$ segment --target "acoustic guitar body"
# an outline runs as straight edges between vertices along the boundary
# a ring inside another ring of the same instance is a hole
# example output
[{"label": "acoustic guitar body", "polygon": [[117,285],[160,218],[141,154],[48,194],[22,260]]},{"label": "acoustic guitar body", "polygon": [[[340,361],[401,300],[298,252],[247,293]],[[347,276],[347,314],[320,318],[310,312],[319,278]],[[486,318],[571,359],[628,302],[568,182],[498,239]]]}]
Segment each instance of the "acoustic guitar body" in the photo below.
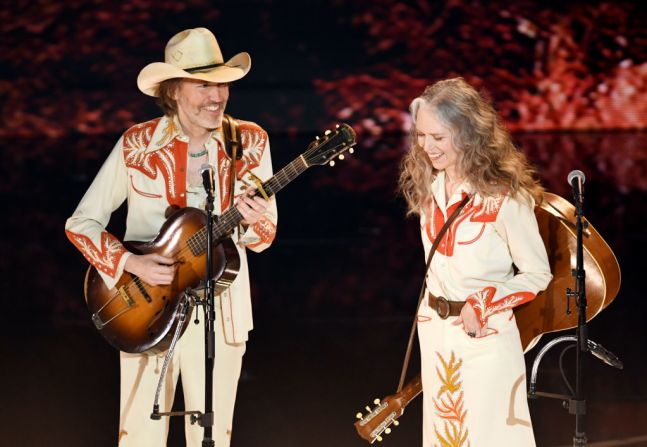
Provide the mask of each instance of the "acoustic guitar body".
[{"label": "acoustic guitar body", "polygon": [[[574,289],[575,279],[570,272],[576,267],[576,224],[573,205],[561,197],[551,193],[544,193],[544,201],[535,210],[541,236],[545,245],[553,278],[546,290],[542,292],[533,300],[514,309],[524,351],[528,351],[539,341],[541,334],[573,328],[577,326],[578,311],[574,297],[567,301],[566,288]],[[609,246],[594,228],[589,223],[583,232],[583,254],[587,303],[586,321],[589,321],[611,303],[619,291],[621,274],[618,262]]]},{"label": "acoustic guitar body", "polygon": [[[88,308],[95,326],[110,344],[121,351],[132,353],[158,353],[168,349],[178,321],[181,298],[186,289],[198,286],[206,271],[206,250],[197,250],[194,235],[207,224],[206,214],[201,210],[189,207],[178,210],[166,220],[155,239],[149,242],[129,242],[124,245],[135,254],[155,253],[174,258],[178,264],[173,283],[165,286],[150,286],[128,272],[124,272],[114,287],[109,290],[96,269],[91,266],[86,275],[84,291]],[[233,241],[229,238],[213,242],[212,266],[216,283],[214,294],[219,294],[231,285],[239,271],[240,261],[238,252]],[[184,331],[190,320],[190,309],[184,324]]]}]

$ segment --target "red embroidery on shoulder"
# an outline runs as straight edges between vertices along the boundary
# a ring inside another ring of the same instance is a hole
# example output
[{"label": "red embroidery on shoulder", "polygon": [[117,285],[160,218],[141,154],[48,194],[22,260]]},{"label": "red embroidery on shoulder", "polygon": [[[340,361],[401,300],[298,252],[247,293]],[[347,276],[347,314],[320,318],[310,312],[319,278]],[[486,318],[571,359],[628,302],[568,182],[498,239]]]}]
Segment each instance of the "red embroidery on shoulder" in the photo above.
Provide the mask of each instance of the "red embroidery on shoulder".
[{"label": "red embroidery on shoulder", "polygon": [[470,221],[475,222],[495,222],[503,202],[505,198],[505,194],[494,197],[480,198],[480,196],[476,196],[471,204],[471,208],[473,209],[473,213],[470,218]]},{"label": "red embroidery on shoulder", "polygon": [[[483,222],[483,225],[478,235],[470,240],[457,242],[460,245],[468,245],[473,243],[480,239],[484,232],[486,222],[495,222],[502,205],[505,195],[501,195],[496,197],[480,198],[480,196],[476,196],[466,205],[447,231],[445,236],[438,246],[438,251],[442,254],[449,257],[453,255],[454,248],[457,241],[456,237],[459,226],[469,218],[469,222]],[[425,231],[429,240],[433,243],[437,234],[445,223],[445,219],[443,214],[434,201],[432,204],[431,218],[425,223]],[[447,216],[451,215],[459,205],[460,202],[456,202],[447,209]],[[467,195],[463,192],[462,199]]]},{"label": "red embroidery on shoulder", "polygon": [[[186,205],[186,199],[183,195],[185,188],[186,143],[173,139],[161,148],[146,152],[156,128],[160,122],[159,118],[131,127],[124,135],[123,142],[125,163],[127,167],[136,169],[152,179],[156,179],[159,171],[165,180],[167,201],[172,205],[177,205],[182,207]],[[170,130],[164,129],[165,135]]]},{"label": "red embroidery on shoulder", "polygon": [[66,230],[66,234],[71,242],[77,247],[88,261],[95,267],[102,272],[114,278],[121,258],[126,251],[120,241],[106,231],[101,232],[101,248],[99,251],[89,237]]},{"label": "red embroidery on shoulder", "polygon": [[530,301],[536,296],[534,293],[527,291],[516,292],[501,298],[493,302],[494,296],[496,292],[496,287],[488,286],[482,290],[474,293],[467,297],[466,301],[470,303],[474,309],[481,323],[481,326],[485,326],[489,317],[495,314]]},{"label": "red embroidery on shoulder", "polygon": [[267,133],[261,128],[252,123],[242,121],[244,122],[240,122],[241,138],[244,152],[243,153],[243,158],[237,164],[237,173],[239,180],[243,173],[259,166],[268,138]]},{"label": "red embroidery on shoulder", "polygon": [[270,220],[266,217],[262,217],[260,220],[255,223],[252,227],[256,233],[260,236],[260,241],[252,244],[249,244],[248,247],[253,248],[258,246],[262,244],[271,244],[275,237],[276,233],[276,225]]}]

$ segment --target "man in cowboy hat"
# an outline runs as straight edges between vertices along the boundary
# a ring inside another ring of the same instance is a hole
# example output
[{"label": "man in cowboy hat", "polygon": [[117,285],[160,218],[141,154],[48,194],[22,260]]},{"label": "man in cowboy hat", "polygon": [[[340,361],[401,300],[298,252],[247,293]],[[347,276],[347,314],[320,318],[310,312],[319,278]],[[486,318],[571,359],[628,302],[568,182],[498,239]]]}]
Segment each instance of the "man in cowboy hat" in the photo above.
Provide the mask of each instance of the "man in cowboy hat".
[{"label": "man in cowboy hat", "polygon": [[[225,62],[214,35],[204,27],[182,31],[172,37],[165,48],[165,62],[151,63],[140,72],[137,82],[141,92],[157,98],[165,116],[131,127],[119,140],[66,225],[67,236],[97,269],[108,287],[113,287],[124,270],[130,272],[151,285],[169,284],[175,275],[175,259],[157,254],[138,255],[128,252],[118,239],[105,230],[111,213],[128,199],[128,210],[125,240],[151,241],[159,231],[169,206],[204,208],[205,194],[200,173],[201,166],[207,163],[216,167],[215,213],[220,213],[231,204],[231,197],[236,197],[234,204],[243,217],[242,225],[233,236],[241,259],[240,272],[230,288],[215,298],[217,312],[214,383],[214,415],[213,438],[217,447],[229,446],[236,391],[248,332],[252,327],[251,301],[245,248],[261,252],[274,240],[277,218],[274,198],[267,201],[242,193],[252,174],[264,180],[272,176],[270,150],[266,132],[254,123],[240,121],[243,158],[235,164],[236,178],[234,194],[230,194],[230,159],[226,151],[222,128],[223,116],[229,97],[229,83],[245,76],[251,65],[248,53],[241,53]],[[156,422],[149,418],[164,355],[130,354],[121,352],[121,399],[119,443],[123,446],[165,446],[168,429],[168,417]],[[160,411],[170,411],[177,377],[181,373],[186,409],[202,409],[204,402],[204,325],[190,324],[176,347],[160,400]],[[201,445],[203,428],[189,423],[187,417],[186,428],[187,446]]]}]

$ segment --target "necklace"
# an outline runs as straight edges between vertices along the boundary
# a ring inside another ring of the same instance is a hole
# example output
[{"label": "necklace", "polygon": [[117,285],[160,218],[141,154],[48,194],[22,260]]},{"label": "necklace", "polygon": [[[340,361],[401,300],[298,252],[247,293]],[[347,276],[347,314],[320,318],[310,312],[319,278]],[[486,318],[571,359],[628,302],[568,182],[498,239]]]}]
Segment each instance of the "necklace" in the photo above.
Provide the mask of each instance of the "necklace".
[{"label": "necklace", "polygon": [[206,148],[203,148],[203,150],[199,152],[194,153],[188,152],[188,155],[193,158],[198,158],[203,156],[207,154],[207,152],[208,152]]}]

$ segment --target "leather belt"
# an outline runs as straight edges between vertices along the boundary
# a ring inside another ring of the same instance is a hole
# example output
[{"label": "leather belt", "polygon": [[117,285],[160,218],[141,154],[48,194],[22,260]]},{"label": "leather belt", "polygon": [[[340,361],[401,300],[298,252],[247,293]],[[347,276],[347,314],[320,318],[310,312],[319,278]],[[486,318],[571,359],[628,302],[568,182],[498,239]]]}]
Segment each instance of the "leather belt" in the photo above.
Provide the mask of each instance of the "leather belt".
[{"label": "leather belt", "polygon": [[443,297],[437,297],[430,293],[428,295],[428,302],[430,307],[436,311],[441,319],[445,319],[451,316],[459,316],[462,309],[466,301],[450,301]]}]

